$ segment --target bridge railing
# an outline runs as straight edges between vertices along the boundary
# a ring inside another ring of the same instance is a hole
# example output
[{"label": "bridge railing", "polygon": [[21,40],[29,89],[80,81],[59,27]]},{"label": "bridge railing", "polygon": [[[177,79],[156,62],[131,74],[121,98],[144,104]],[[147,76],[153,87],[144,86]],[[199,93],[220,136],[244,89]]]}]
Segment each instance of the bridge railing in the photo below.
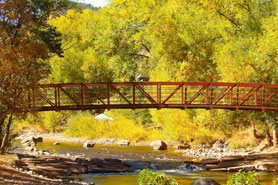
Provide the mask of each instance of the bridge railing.
[{"label": "bridge railing", "polygon": [[26,111],[70,110],[105,109],[126,109],[149,108],[179,108],[183,109],[192,108],[219,109],[233,109],[237,110],[241,109],[260,110],[278,110],[278,85],[270,84],[235,83],[196,82],[125,82],[121,83],[86,83],[64,84],[47,84],[34,88],[28,89],[26,97]]}]

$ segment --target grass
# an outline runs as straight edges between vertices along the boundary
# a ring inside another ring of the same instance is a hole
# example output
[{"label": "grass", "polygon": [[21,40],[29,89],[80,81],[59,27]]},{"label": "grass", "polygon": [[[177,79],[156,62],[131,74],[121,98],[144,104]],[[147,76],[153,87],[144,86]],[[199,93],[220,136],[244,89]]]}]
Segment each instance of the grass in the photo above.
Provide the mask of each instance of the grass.
[{"label": "grass", "polygon": [[229,140],[230,142],[230,146],[233,148],[246,148],[244,147],[251,148],[257,146],[260,142],[260,140],[254,137],[253,132],[251,127],[243,130],[235,129],[233,132],[232,136]]}]

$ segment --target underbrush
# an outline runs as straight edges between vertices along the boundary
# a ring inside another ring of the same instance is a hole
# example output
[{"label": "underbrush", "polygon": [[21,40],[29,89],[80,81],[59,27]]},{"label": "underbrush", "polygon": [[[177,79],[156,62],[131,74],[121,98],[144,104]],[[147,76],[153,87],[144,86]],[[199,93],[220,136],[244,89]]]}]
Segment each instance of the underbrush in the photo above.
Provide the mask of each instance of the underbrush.
[{"label": "underbrush", "polygon": [[252,128],[250,127],[251,128],[238,129],[234,129],[232,136],[228,141],[230,141],[230,147],[235,148],[245,148],[243,147],[251,148],[256,146],[262,141],[254,137]]},{"label": "underbrush", "polygon": [[82,136],[89,139],[102,138],[110,138],[127,139],[133,141],[137,141],[146,140],[148,137],[148,133],[144,127],[141,123],[137,123],[134,121],[123,118],[118,120],[111,121],[105,120],[96,120],[93,115],[88,112],[80,113],[70,116],[67,123],[65,133],[68,136],[73,136],[78,137]]},{"label": "underbrush", "polygon": [[[260,141],[253,136],[252,128],[242,126],[241,128],[237,128],[230,126],[224,118],[216,119],[216,116],[208,112],[200,112],[196,115],[192,115],[190,111],[168,110],[155,111],[155,110],[151,112],[152,116],[152,120],[146,119],[141,119],[142,113],[147,114],[143,112],[121,112],[117,114],[117,111],[107,111],[106,114],[114,118],[114,121],[104,120],[99,120],[95,119],[95,115],[88,111],[86,112],[45,112],[34,115],[28,115],[24,120],[16,120],[13,126],[13,133],[19,134],[23,132],[27,132],[31,130],[35,133],[51,133],[55,132],[59,133],[63,133],[67,136],[80,137],[84,137],[89,139],[108,138],[127,139],[134,142],[143,141],[161,140],[168,141],[176,141],[193,145],[203,143],[212,144],[219,139],[229,141],[232,148],[251,147],[258,145]],[[258,131],[263,130],[263,128],[257,128]],[[216,112],[218,116],[222,112]]]},{"label": "underbrush", "polygon": [[159,139],[169,141],[178,141],[186,143],[194,144],[198,144],[202,142],[215,141],[218,137],[218,133],[199,126],[194,124],[181,114],[172,114],[168,116],[167,115],[163,116],[164,121],[160,121],[160,125],[156,125],[144,124],[139,120],[133,120],[122,116],[118,116],[115,120],[111,121],[105,120],[96,120],[93,115],[88,112],[80,112],[80,113],[70,116],[65,127],[66,128],[65,133],[68,136],[72,136],[77,137],[81,136],[85,137],[89,139],[102,138],[108,138],[127,139],[131,141],[149,141]]}]

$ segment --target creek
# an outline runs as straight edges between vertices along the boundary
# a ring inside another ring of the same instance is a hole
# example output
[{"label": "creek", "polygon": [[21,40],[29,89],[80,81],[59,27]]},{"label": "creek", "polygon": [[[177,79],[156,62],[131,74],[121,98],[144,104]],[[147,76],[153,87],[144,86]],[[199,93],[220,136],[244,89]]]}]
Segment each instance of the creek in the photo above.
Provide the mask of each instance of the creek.
[{"label": "creek", "polygon": [[[145,146],[129,146],[97,145],[93,148],[87,149],[83,148],[81,143],[62,143],[59,145],[53,145],[52,142],[44,142],[37,145],[38,149],[46,149],[52,152],[60,154],[80,155],[82,154],[88,157],[101,158],[107,158],[120,159],[125,161],[131,165],[135,172],[131,173],[110,173],[84,174],[74,177],[75,179],[79,179],[83,181],[96,183],[96,185],[138,185],[138,173],[143,169],[148,168],[155,171],[159,171],[167,173],[170,176],[178,180],[181,185],[187,185],[201,178],[212,178],[221,184],[225,184],[228,178],[233,173],[219,172],[215,172],[205,171],[200,167],[183,162],[185,161],[189,161],[193,158],[188,158],[179,153],[175,153],[175,149],[169,149],[165,151],[154,151],[151,147]],[[258,178],[262,184],[270,185],[274,184],[273,180],[278,177],[278,173],[260,173]]]}]

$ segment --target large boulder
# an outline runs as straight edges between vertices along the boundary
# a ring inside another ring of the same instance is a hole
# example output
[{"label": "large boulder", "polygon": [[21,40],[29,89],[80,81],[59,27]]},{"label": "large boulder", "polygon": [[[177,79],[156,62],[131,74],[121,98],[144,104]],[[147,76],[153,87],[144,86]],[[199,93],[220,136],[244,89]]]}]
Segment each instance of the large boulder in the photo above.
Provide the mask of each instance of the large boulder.
[{"label": "large boulder", "polygon": [[154,150],[167,150],[167,145],[164,141],[158,140],[153,141],[150,145],[152,147],[153,147]]},{"label": "large boulder", "polygon": [[90,148],[94,147],[95,143],[96,142],[92,141],[88,140],[89,141],[85,141],[83,145],[84,148]]},{"label": "large boulder", "polygon": [[126,146],[130,145],[130,141],[126,140],[123,140],[119,141],[116,143],[117,145]]},{"label": "large boulder", "polygon": [[35,145],[39,142],[43,142],[43,138],[41,137],[35,137],[31,136],[29,137],[28,137],[22,140],[21,143],[24,147],[30,147],[37,146]]},{"label": "large boulder", "polygon": [[210,178],[203,178],[205,179],[201,179],[196,181],[191,184],[192,185],[221,185],[214,180]]},{"label": "large boulder", "polygon": [[33,141],[37,144],[39,142],[43,142],[43,138],[41,137],[32,137]]}]

